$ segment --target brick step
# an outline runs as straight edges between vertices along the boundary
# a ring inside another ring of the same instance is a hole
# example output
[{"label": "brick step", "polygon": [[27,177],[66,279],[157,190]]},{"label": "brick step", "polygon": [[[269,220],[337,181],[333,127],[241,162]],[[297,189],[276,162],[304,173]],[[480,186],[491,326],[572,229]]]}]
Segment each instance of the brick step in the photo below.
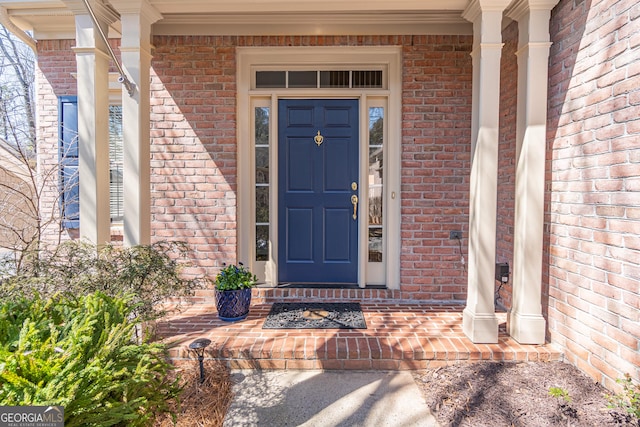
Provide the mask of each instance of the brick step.
[{"label": "brick step", "polygon": [[[334,288],[312,287],[257,287],[252,289],[252,304],[264,304],[276,302],[316,301],[331,302],[363,301],[384,302],[392,301],[399,303],[416,303],[415,294],[408,294],[399,290],[386,289],[381,287],[365,288],[352,287]],[[202,289],[196,291],[194,296],[189,299],[197,303],[215,303],[215,294],[213,289]],[[453,301],[428,301],[438,303],[455,302]],[[463,301],[454,301],[459,304]]]},{"label": "brick step", "polygon": [[498,313],[501,324],[498,344],[473,344],[462,332],[462,305],[432,305],[402,304],[387,302],[361,302],[368,329],[348,330],[305,329],[261,329],[272,304],[254,303],[246,320],[230,323],[218,319],[214,304],[194,304],[182,313],[171,317],[158,325],[158,334],[176,345],[169,355],[177,364],[193,358],[194,354],[188,349],[188,344],[198,338],[209,338],[212,342],[206,353],[207,357],[225,361],[229,367],[236,369],[302,369],[411,370],[479,360],[518,361],[562,360],[562,352],[550,345],[520,345],[507,335],[504,323],[507,314]]}]

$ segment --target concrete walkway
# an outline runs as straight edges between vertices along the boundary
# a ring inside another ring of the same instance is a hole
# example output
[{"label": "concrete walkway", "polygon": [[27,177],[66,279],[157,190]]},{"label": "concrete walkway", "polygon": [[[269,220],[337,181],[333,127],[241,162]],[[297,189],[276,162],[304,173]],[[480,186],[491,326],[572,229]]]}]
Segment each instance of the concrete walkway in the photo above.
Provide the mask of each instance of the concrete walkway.
[{"label": "concrete walkway", "polygon": [[325,427],[350,426],[438,427],[409,371],[357,371],[275,370],[269,371],[247,370],[232,371],[234,398],[224,423],[224,427],[253,426],[277,427],[292,426]]}]

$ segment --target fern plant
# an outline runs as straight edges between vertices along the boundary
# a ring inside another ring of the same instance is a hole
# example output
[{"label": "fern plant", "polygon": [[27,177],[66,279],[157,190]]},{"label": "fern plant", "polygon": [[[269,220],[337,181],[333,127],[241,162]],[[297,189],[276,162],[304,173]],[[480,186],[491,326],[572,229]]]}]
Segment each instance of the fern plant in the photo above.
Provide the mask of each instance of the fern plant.
[{"label": "fern plant", "polygon": [[110,297],[100,291],[92,294],[76,297],[68,295],[43,299],[37,293],[33,299],[21,298],[0,304],[0,405],[20,406],[25,405],[59,405],[65,407],[65,423],[66,427],[81,426],[149,426],[157,414],[172,412],[180,391],[176,380],[169,381],[166,376],[172,368],[166,359],[166,347],[159,343],[136,344],[132,339],[137,320],[132,320],[132,296]]}]

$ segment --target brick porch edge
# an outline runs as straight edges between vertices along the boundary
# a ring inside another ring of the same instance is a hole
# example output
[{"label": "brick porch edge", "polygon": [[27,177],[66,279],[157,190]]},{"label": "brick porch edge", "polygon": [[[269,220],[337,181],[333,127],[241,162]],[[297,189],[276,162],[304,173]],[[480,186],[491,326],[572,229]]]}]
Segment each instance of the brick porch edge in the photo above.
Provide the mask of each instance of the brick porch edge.
[{"label": "brick porch edge", "polygon": [[195,339],[204,337],[212,340],[205,357],[221,359],[232,369],[303,369],[408,370],[430,368],[449,364],[482,361],[550,361],[563,360],[562,352],[550,344],[538,345],[520,345],[506,334],[506,313],[497,313],[500,323],[498,344],[473,344],[462,332],[462,304],[436,304],[432,302],[400,302],[383,298],[385,290],[374,290],[368,298],[363,298],[362,290],[340,290],[339,301],[360,302],[368,329],[346,330],[307,329],[293,330],[262,329],[262,325],[270,309],[272,300],[287,301],[306,299],[332,300],[327,289],[304,289],[287,296],[256,290],[249,316],[243,321],[231,323],[218,319],[214,303],[204,294],[196,298],[201,301],[190,305],[181,313],[170,316],[158,324],[157,333],[166,342],[173,343],[169,357],[176,362],[195,357],[187,345]]}]

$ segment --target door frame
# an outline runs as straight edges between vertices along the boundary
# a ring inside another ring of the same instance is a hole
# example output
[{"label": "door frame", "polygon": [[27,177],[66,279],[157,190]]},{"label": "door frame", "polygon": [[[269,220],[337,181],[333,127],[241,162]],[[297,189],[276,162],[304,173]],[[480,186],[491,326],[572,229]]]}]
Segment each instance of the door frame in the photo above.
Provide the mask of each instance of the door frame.
[{"label": "door frame", "polygon": [[[386,255],[381,267],[384,271],[380,274],[383,284],[390,289],[400,289],[400,211],[401,207],[400,178],[401,156],[401,91],[402,85],[401,50],[400,46],[367,46],[363,47],[253,47],[237,48],[237,144],[238,148],[237,179],[237,260],[249,266],[261,281],[275,287],[278,283],[278,267],[277,191],[270,191],[270,238],[269,257],[267,261],[255,261],[255,171],[252,140],[254,131],[252,115],[255,107],[266,106],[270,108],[270,188],[277,188],[278,115],[277,106],[279,98],[297,98],[358,99],[360,108],[360,194],[364,195],[368,190],[368,150],[361,148],[367,146],[369,105],[385,105],[387,130],[385,160],[384,199],[385,237],[383,250]],[[257,89],[253,88],[255,69],[261,67],[274,67],[284,69],[319,66],[324,64],[334,64],[342,66],[383,66],[387,74],[387,86],[383,89]],[[358,227],[358,284],[361,288],[372,282],[367,279],[368,253],[368,221],[360,221]],[[368,212],[368,204],[362,204],[362,212]]]}]

